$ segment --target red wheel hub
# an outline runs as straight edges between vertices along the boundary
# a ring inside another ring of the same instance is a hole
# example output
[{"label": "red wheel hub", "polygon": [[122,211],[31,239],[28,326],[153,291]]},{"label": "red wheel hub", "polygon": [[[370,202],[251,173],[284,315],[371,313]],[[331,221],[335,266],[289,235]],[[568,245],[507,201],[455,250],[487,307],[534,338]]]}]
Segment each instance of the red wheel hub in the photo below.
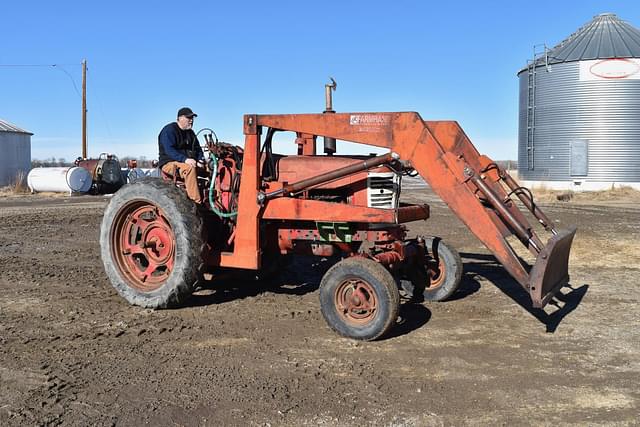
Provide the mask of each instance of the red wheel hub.
[{"label": "red wheel hub", "polygon": [[366,324],[372,320],[376,314],[378,301],[374,288],[367,282],[360,278],[355,278],[344,281],[336,289],[334,302],[338,312],[347,322],[358,325]]},{"label": "red wheel hub", "polygon": [[138,201],[125,205],[117,215],[111,230],[111,243],[114,259],[117,267],[130,286],[142,291],[152,291],[159,288],[169,277],[173,269],[175,257],[175,236],[170,224],[162,210],[149,202]]},{"label": "red wheel hub", "polygon": [[432,289],[441,286],[444,282],[446,275],[446,267],[444,261],[440,258],[439,260],[429,259],[427,262],[427,272],[429,279],[428,288]]}]

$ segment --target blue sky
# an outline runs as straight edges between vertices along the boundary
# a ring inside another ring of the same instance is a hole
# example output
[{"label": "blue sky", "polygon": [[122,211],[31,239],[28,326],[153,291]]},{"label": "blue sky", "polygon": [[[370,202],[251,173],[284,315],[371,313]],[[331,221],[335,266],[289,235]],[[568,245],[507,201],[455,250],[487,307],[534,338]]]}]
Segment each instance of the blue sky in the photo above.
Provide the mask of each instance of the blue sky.
[{"label": "blue sky", "polygon": [[[518,82],[516,74],[531,56],[533,44],[555,45],[599,13],[611,12],[634,25],[640,27],[640,3],[636,1],[437,2],[421,1],[338,1],[148,2],[123,1],[81,2],[61,1],[3,1],[0,58],[0,118],[32,132],[32,158],[76,158],[81,152],[81,100],[73,83],[80,89],[82,58],[88,60],[88,144],[90,157],[108,151],[120,156],[157,157],[157,135],[162,126],[175,119],[177,108],[188,105],[199,114],[194,128],[212,127],[222,140],[242,145],[242,115],[246,113],[297,113],[320,112],[324,109],[324,85],[330,75],[339,82],[333,105],[337,111],[416,111],[428,120],[453,119],[460,123],[480,151],[496,159],[516,159],[517,147]],[[292,152],[292,143],[286,139],[274,145],[274,151]],[[22,64],[62,64],[55,67],[11,67]],[[350,146],[343,153],[356,151]]]}]

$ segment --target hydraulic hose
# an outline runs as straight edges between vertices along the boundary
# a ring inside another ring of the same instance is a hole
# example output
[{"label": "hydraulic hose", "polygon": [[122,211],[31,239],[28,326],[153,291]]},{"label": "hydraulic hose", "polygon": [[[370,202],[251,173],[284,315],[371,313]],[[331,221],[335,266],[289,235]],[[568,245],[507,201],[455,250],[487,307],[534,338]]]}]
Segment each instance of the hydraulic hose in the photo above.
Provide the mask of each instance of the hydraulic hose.
[{"label": "hydraulic hose", "polygon": [[217,166],[218,160],[214,154],[210,151],[210,156],[212,157],[213,171],[211,178],[210,186],[209,191],[209,201],[211,210],[217,215],[222,218],[229,218],[237,216],[237,211],[228,213],[219,211],[215,206],[213,198],[214,191],[217,174]]}]

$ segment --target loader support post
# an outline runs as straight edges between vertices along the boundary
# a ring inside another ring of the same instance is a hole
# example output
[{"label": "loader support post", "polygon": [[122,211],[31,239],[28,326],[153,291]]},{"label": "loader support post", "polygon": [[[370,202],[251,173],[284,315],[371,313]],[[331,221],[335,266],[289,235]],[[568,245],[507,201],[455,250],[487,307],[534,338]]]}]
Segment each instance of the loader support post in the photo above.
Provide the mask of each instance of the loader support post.
[{"label": "loader support post", "polygon": [[243,168],[239,195],[237,222],[235,236],[235,248],[232,253],[222,252],[220,256],[220,266],[251,269],[260,269],[260,245],[259,224],[261,217],[260,212],[261,208],[257,201],[258,192],[260,183],[259,176],[259,157],[261,128],[256,123],[256,115],[244,115],[244,128],[245,140]]}]

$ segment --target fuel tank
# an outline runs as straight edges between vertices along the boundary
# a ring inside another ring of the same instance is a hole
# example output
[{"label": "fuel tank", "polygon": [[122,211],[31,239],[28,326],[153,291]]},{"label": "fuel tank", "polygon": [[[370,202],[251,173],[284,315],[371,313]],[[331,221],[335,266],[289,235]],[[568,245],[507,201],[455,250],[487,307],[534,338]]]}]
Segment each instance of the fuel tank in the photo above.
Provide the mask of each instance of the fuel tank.
[{"label": "fuel tank", "polygon": [[35,168],[30,171],[27,177],[27,184],[32,193],[39,192],[58,192],[79,193],[86,193],[91,189],[92,183],[92,177],[86,169],[79,167],[44,167],[42,168]]}]

